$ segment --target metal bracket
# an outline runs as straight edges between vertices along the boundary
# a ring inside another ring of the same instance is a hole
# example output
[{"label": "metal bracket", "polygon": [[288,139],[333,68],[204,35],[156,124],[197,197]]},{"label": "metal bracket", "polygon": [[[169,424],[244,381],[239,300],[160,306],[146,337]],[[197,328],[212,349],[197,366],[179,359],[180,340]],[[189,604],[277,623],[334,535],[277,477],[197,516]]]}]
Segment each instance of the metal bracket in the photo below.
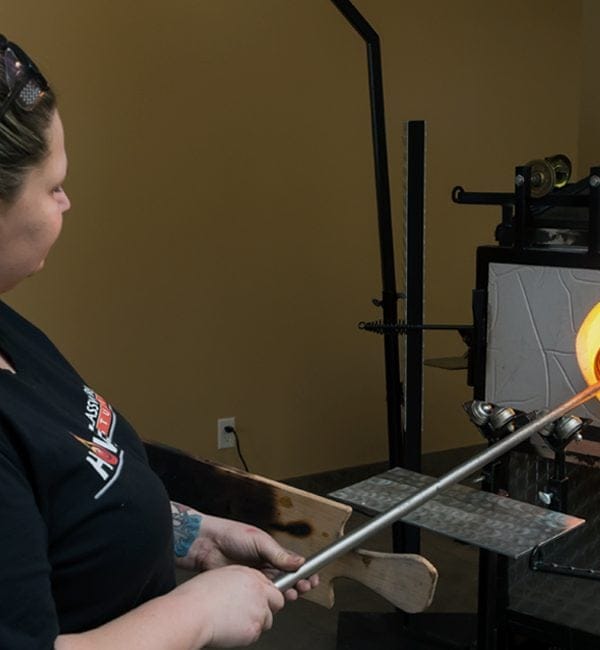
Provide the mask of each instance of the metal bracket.
[{"label": "metal bracket", "polygon": [[543,557],[543,548],[548,542],[544,542],[536,547],[531,553],[529,565],[532,571],[563,575],[578,578],[596,580],[600,580],[600,571],[595,569],[587,569],[550,562],[545,561]]}]

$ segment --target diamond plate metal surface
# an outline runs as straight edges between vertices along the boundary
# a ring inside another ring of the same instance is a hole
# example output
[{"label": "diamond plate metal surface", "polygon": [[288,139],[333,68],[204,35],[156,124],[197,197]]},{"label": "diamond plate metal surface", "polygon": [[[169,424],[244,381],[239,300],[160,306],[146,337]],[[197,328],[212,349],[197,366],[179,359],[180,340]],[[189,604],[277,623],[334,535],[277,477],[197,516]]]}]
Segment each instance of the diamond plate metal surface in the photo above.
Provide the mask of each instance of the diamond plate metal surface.
[{"label": "diamond plate metal surface", "polygon": [[[405,517],[403,521],[515,559],[527,554],[540,544],[556,538],[584,523],[583,519],[555,512],[526,503],[484,492],[461,485],[454,485]],[[362,512],[373,515],[384,512],[401,501],[434,482],[435,478],[400,468],[393,469],[355,484],[331,493],[330,497],[351,505]]]}]

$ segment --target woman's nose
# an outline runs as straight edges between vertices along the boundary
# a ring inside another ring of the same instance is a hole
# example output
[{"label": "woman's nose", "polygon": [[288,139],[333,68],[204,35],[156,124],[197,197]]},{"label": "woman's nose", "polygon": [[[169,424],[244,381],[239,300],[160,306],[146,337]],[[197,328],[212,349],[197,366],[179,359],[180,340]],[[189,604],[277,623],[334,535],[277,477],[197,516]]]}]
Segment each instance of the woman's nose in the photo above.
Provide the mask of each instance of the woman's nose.
[{"label": "woman's nose", "polygon": [[61,209],[63,213],[67,211],[71,208],[71,204],[70,200],[68,196],[64,191],[63,193],[61,205]]}]

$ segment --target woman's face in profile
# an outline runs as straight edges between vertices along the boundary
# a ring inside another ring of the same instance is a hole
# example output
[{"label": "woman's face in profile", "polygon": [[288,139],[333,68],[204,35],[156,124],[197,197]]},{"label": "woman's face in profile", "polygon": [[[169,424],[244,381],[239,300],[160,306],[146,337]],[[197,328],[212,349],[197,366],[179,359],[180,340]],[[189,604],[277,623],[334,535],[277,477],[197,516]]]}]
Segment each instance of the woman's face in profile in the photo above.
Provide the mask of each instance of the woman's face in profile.
[{"label": "woman's face in profile", "polygon": [[59,235],[62,227],[62,216],[70,207],[70,202],[62,187],[67,172],[67,160],[64,143],[63,127],[58,112],[55,112],[48,130],[48,154],[38,165],[27,172],[16,199],[10,203],[0,202],[0,293],[7,291],[15,286],[22,280],[43,268],[46,257]]}]

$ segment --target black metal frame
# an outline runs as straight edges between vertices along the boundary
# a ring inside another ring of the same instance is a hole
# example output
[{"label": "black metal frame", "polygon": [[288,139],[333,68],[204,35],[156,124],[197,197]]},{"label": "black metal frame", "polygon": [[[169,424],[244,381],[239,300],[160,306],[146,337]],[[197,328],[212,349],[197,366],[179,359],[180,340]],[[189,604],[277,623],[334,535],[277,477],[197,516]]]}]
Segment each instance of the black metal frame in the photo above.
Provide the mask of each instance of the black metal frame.
[{"label": "black metal frame", "polygon": [[[422,397],[423,383],[423,328],[462,330],[471,326],[424,326],[423,321],[423,280],[425,153],[425,124],[421,121],[409,122],[407,128],[406,246],[406,296],[397,292],[395,269],[384,114],[381,55],[378,35],[349,0],[330,0],[365,41],[367,48],[371,113],[382,281],[382,298],[372,302],[383,309],[383,319],[374,330],[383,335],[384,339],[389,461],[391,467],[400,466],[419,471],[421,464]],[[420,549],[420,530],[416,527],[399,524],[393,527],[393,551],[418,553]],[[398,638],[413,634],[419,618],[403,616],[396,617],[391,642],[395,646]],[[400,375],[399,334],[406,334],[406,399],[405,403]],[[406,299],[406,323],[399,322],[397,300],[402,297]],[[337,635],[346,648],[358,639],[349,641],[340,627]],[[402,408],[405,404],[405,426],[402,422]],[[454,648],[463,647],[451,643]]]},{"label": "black metal frame", "polygon": [[[381,57],[379,36],[349,0],[330,0],[363,39],[367,47],[372,134],[373,140],[375,176],[382,283],[382,297],[378,305],[382,307],[385,322],[397,322],[398,316],[397,302],[398,296],[396,281],[387,153]],[[400,378],[400,361],[398,335],[391,333],[385,333],[384,341],[388,437],[390,464],[394,465],[403,463],[403,452],[404,432],[402,424],[402,386]]]},{"label": "black metal frame", "polygon": [[[330,0],[364,40],[367,47],[371,114],[382,283],[382,298],[373,302],[383,310],[382,332],[384,341],[389,463],[391,467],[400,466],[419,471],[421,462],[423,343],[423,266],[424,220],[425,124],[421,121],[408,122],[408,153],[406,218],[407,230],[407,278],[406,295],[402,296],[397,291],[386,140],[381,55],[379,36],[349,0]],[[418,528],[401,525],[393,526],[393,547],[395,551],[419,553],[420,535]],[[404,389],[400,373],[400,357],[398,321],[398,301],[399,297],[406,297],[407,326],[406,383],[406,402],[403,393]],[[405,419],[403,424],[402,405],[405,404]]]},{"label": "black metal frame", "polygon": [[[424,126],[422,122],[409,126],[409,156],[406,226],[407,246],[407,322],[398,322],[398,297],[396,282],[383,96],[381,54],[379,36],[349,0],[330,0],[367,44],[367,51],[382,282],[382,298],[373,302],[383,310],[383,321],[375,327],[362,327],[383,333],[384,342],[389,461],[391,466],[398,465],[419,471],[421,462],[422,388],[423,360],[423,279],[424,151]],[[458,187],[453,192],[454,202],[496,204],[502,206],[501,244],[510,244],[512,248],[479,248],[477,259],[477,286],[473,294],[474,338],[470,352],[469,383],[474,385],[475,399],[482,399],[485,388],[485,355],[487,267],[491,258],[519,263],[600,268],[600,166],[591,169],[589,198],[555,192],[541,199],[531,199],[530,167],[515,168],[515,194],[491,193],[473,195]],[[480,564],[478,650],[498,650],[506,647],[517,631],[531,633],[540,621],[524,621],[528,618],[508,612],[507,562],[489,552],[481,552]],[[589,206],[588,253],[563,253],[527,249],[533,224],[532,211],[538,205]],[[395,528],[393,550],[419,552],[419,531]],[[400,377],[399,333],[407,335],[406,376],[407,380],[406,427],[402,423],[403,387]],[[500,463],[488,470],[485,487],[494,489],[503,482],[506,466]],[[565,629],[559,633],[570,640],[574,631]],[[584,634],[580,645],[567,647],[586,648]]]},{"label": "black metal frame", "polygon": [[[527,166],[518,166],[515,170],[515,191],[511,193],[489,192],[467,192],[460,186],[454,187],[451,194],[453,202],[460,204],[481,205],[499,205],[502,209],[502,220],[496,231],[496,237],[500,245],[521,249],[531,246],[537,222],[542,225],[547,225],[540,216],[551,207],[588,208],[587,231],[587,252],[591,255],[600,254],[600,166],[591,167],[589,176],[576,183],[571,183],[545,196],[536,198],[530,196],[531,182],[531,169]],[[584,189],[589,190],[588,194],[581,193]]]},{"label": "black metal frame", "polygon": [[[598,637],[576,630],[537,619],[509,609],[508,600],[508,564],[507,559],[485,551],[480,551],[478,615],[478,650],[499,650],[530,647],[526,645],[519,645],[518,637],[543,642],[550,640],[559,647],[571,650],[581,650],[600,646]],[[488,274],[490,262],[569,268],[586,268],[600,270],[600,260],[591,221],[597,219],[600,193],[594,189],[586,199],[590,210],[590,243],[587,251],[537,250],[520,246],[523,240],[520,236],[516,237],[514,247],[485,246],[477,249],[476,288],[473,295],[473,305],[476,343],[473,350],[474,395],[475,399],[485,399],[486,325]],[[506,488],[507,482],[505,475],[507,467],[505,462],[490,468],[486,476],[485,489],[494,490]],[[515,203],[516,215],[529,208],[529,202],[520,195]],[[591,176],[600,172],[600,168],[592,168]],[[528,172],[527,168],[517,168],[517,173]],[[526,182],[523,191],[528,191]],[[522,234],[526,229],[519,229]],[[518,187],[516,194],[521,192]],[[552,627],[552,633],[547,632]]]},{"label": "black metal frame", "polygon": [[406,303],[406,386],[405,427],[410,444],[406,445],[405,467],[417,472],[421,472],[422,426],[423,373],[423,334],[424,270],[423,266],[424,254],[424,198],[425,176],[425,144],[426,134],[424,121],[411,121],[407,126],[406,212],[405,216],[406,238],[406,284],[407,288]]}]

